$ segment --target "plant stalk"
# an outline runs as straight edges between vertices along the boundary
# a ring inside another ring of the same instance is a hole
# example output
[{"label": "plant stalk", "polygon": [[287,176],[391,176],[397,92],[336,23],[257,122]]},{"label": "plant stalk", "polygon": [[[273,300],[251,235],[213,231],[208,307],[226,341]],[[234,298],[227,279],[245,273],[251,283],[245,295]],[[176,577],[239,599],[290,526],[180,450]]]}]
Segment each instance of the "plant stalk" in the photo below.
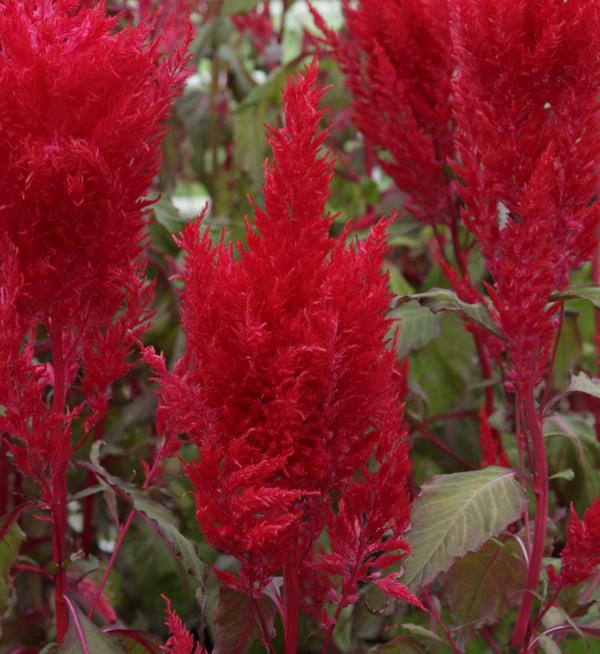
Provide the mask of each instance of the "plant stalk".
[{"label": "plant stalk", "polygon": [[296,654],[297,650],[298,617],[299,601],[299,582],[295,547],[293,553],[284,563],[283,570],[283,593],[285,644],[285,654]]},{"label": "plant stalk", "polygon": [[524,404],[524,412],[533,451],[533,459],[530,463],[534,476],[534,488],[536,503],[533,544],[530,556],[524,596],[522,600],[512,637],[512,645],[521,646],[525,641],[528,635],[535,590],[538,582],[541,569],[544,550],[547,519],[548,515],[548,471],[546,451],[541,424],[535,409],[534,385],[529,382],[524,398],[519,398]]},{"label": "plant stalk", "polygon": [[[51,508],[53,527],[52,533],[53,555],[53,562],[56,568],[54,579],[54,592],[56,619],[56,637],[58,644],[62,643],[68,626],[69,612],[65,597],[67,590],[67,581],[65,564],[66,558],[66,547],[65,542],[67,527],[67,461],[60,460],[56,468],[52,470],[51,491],[52,495]],[[62,335],[60,331],[52,341],[52,362],[54,370],[54,394],[52,406],[53,411],[64,416],[66,401],[66,377]]]}]

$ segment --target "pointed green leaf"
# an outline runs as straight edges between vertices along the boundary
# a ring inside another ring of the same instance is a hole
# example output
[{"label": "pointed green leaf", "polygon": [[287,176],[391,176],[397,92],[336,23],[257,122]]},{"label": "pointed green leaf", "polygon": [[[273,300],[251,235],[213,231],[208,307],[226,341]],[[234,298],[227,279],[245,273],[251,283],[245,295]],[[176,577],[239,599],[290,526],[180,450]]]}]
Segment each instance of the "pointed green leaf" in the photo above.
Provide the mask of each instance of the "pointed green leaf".
[{"label": "pointed green leaf", "polygon": [[103,629],[103,632],[118,640],[124,654],[162,654],[162,644],[158,637],[152,633],[121,628],[113,627]]},{"label": "pointed green leaf", "polygon": [[447,311],[460,312],[471,320],[480,325],[497,336],[502,337],[500,330],[494,321],[489,311],[482,303],[470,304],[459,299],[455,292],[449,289],[435,288],[423,293],[396,297],[396,301],[401,304],[405,302],[416,301],[428,308],[435,313],[442,311]]},{"label": "pointed green leaf", "polygon": [[439,573],[449,570],[456,559],[464,556],[468,552],[477,550],[489,539],[497,536],[511,523],[520,517],[524,509],[526,498],[524,491],[517,481],[513,470],[497,467],[488,467],[481,470],[435,476],[423,485],[420,495],[414,502],[411,517],[411,528],[406,537],[413,553],[406,559],[404,574],[401,581],[414,589],[432,582]]},{"label": "pointed green leaf", "polygon": [[600,286],[596,285],[584,285],[570,288],[554,294],[550,297],[551,301],[578,300],[586,300],[591,302],[595,307],[600,308]]},{"label": "pointed green leaf", "polygon": [[423,347],[432,340],[436,338],[440,335],[440,316],[434,314],[431,310],[415,301],[410,301],[396,309],[391,313],[390,317],[400,321],[400,327],[397,338],[396,347],[399,356],[403,357],[412,351],[417,350]]},{"label": "pointed green leaf", "polygon": [[66,597],[69,608],[70,617],[68,629],[63,643],[56,650],[56,654],[124,654],[124,652],[116,641],[97,627]]},{"label": "pointed green leaf", "polygon": [[181,559],[187,571],[195,577],[202,583],[204,576],[204,566],[197,553],[194,543],[181,534],[177,520],[173,514],[168,508],[152,499],[148,491],[144,491],[107,472],[100,464],[100,457],[99,452],[103,442],[97,441],[92,448],[90,455],[92,463],[84,461],[77,461],[78,465],[92,472],[99,479],[131,502],[136,511],[141,513],[154,524],[159,534]]},{"label": "pointed green leaf", "polygon": [[485,625],[495,624],[506,615],[507,611],[518,602],[526,574],[526,568],[521,549],[515,540],[507,539],[503,541],[492,539],[483,545],[478,551],[469,553],[461,559],[455,562],[444,580],[444,591],[450,608],[458,646],[463,647],[475,634],[476,630]]}]

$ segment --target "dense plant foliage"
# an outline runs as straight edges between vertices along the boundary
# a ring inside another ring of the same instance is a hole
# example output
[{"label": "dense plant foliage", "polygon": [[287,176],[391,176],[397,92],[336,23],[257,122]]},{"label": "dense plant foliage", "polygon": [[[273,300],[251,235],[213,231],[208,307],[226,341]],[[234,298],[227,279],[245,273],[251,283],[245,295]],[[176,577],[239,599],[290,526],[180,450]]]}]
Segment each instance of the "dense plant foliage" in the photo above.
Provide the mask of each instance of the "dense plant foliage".
[{"label": "dense plant foliage", "polygon": [[600,641],[600,326],[599,186],[600,176],[600,7],[596,0],[320,0],[174,0],[164,1],[0,0],[0,654],[72,654],[413,653],[592,652]]}]

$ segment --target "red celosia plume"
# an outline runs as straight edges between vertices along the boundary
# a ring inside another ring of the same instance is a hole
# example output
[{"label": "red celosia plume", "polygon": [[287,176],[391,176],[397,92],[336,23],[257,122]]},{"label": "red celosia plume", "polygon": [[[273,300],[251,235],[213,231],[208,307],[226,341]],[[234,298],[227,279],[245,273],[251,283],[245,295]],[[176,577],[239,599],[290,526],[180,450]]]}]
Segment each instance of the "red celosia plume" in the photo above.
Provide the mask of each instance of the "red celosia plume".
[{"label": "red celosia plume", "polygon": [[[181,305],[188,350],[171,375],[162,369],[160,415],[163,431],[186,433],[199,448],[198,460],[186,466],[195,488],[198,520],[208,543],[235,556],[242,564],[239,583],[253,593],[281,570],[284,559],[300,560],[329,520],[335,531],[331,493],[341,493],[340,523],[377,504],[381,511],[364,527],[372,545],[385,552],[383,533],[392,528],[398,537],[406,525],[408,502],[405,489],[408,460],[401,419],[402,375],[396,370],[393,351],[384,345],[391,324],[385,317],[391,297],[381,268],[385,246],[386,223],[376,226],[367,240],[347,248],[343,238],[333,239],[328,235],[333,217],[325,211],[333,163],[320,153],[325,133],[318,131],[322,90],[316,84],[318,68],[314,62],[303,75],[287,84],[284,94],[285,126],[269,131],[274,163],[266,165],[263,210],[256,208],[255,228],[247,226],[247,248],[236,253],[222,242],[214,246],[199,221],[187,227],[180,238],[186,261]],[[379,482],[388,494],[392,477],[396,502],[392,507],[375,494]],[[378,454],[382,472],[372,476],[365,468],[372,454]],[[364,467],[363,482],[352,478]],[[404,546],[398,541],[390,540],[390,549]],[[365,563],[374,553],[363,552]]]},{"label": "red celosia plume", "polygon": [[[30,448],[16,453],[31,460],[31,465],[50,465],[54,456],[68,457],[69,428],[61,418],[68,388],[78,376],[93,421],[104,408],[106,389],[129,368],[126,360],[135,335],[145,326],[150,292],[143,278],[142,246],[147,202],[143,198],[160,164],[159,142],[172,97],[182,85],[181,56],[161,63],[157,43],[147,44],[147,27],[117,31],[115,20],[107,18],[101,5],[89,9],[67,0],[5,0],[0,6],[0,232],[2,244],[2,301],[7,311],[6,352],[0,361],[3,390],[0,402],[8,408],[1,427]],[[52,355],[52,366],[32,363],[33,335],[40,326],[47,334]],[[28,420],[38,421],[49,412],[43,390],[53,385],[56,428],[31,429]]]},{"label": "red celosia plume", "polygon": [[554,585],[569,586],[582,582],[593,574],[600,563],[600,499],[598,499],[586,510],[583,520],[578,517],[573,507],[571,507],[571,515],[567,530],[567,542],[561,553],[562,566],[559,575],[552,568],[550,572]]},{"label": "red celosia plume", "polygon": [[479,240],[495,285],[491,292],[500,323],[507,337],[517,385],[536,384],[545,369],[555,330],[553,310],[547,306],[552,291],[566,287],[570,271],[589,258],[597,242],[598,205],[595,201],[599,180],[600,144],[598,90],[600,86],[600,8],[595,0],[536,0],[528,3],[454,0],[451,22],[457,72],[453,83],[459,164],[455,169],[464,184],[459,190],[465,203],[464,220]]},{"label": "red celosia plume", "polygon": [[181,619],[173,609],[169,598],[162,596],[166,603],[165,612],[165,623],[169,632],[169,637],[162,650],[166,654],[205,654],[205,649],[196,644],[193,637],[183,623]]},{"label": "red celosia plume", "polygon": [[343,0],[347,33],[338,34],[330,31],[314,10],[313,15],[339,62],[352,95],[355,122],[370,144],[380,155],[380,163],[399,188],[409,195],[411,209],[419,219],[431,223],[449,222],[452,215],[453,198],[445,170],[446,162],[453,152],[453,125],[450,102],[450,80],[452,68],[448,23],[447,0],[361,0],[354,6]]}]

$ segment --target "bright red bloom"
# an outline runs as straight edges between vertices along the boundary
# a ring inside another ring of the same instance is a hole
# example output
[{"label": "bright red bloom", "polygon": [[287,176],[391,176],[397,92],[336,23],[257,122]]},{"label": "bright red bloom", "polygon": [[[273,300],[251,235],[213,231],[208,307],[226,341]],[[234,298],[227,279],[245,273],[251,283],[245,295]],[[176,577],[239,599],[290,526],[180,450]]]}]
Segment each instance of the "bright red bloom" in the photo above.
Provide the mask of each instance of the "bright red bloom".
[{"label": "bright red bloom", "polygon": [[[322,530],[332,501],[331,493],[345,490],[358,468],[366,464],[378,441],[403,438],[399,425],[401,379],[396,370],[393,351],[384,345],[391,324],[385,317],[391,297],[382,270],[386,223],[380,223],[367,240],[346,249],[344,239],[331,239],[329,232],[333,217],[325,212],[333,163],[319,154],[325,135],[317,131],[322,112],[317,108],[324,92],[315,85],[318,68],[314,63],[303,76],[288,84],[284,93],[285,127],[269,131],[274,160],[266,169],[265,210],[256,209],[256,229],[247,228],[247,248],[235,253],[221,241],[215,248],[198,223],[188,226],[180,239],[186,253],[185,289],[182,295],[184,329],[188,340],[186,357],[178,363],[172,376],[162,374],[161,413],[167,429],[188,434],[199,448],[199,459],[186,468],[196,489],[197,517],[208,543],[235,556],[242,564],[241,579],[249,590],[265,584],[269,576],[281,570],[282,561],[300,544],[307,551]],[[404,472],[396,483],[405,484]]]},{"label": "bright red bloom", "polygon": [[484,406],[482,404],[479,414],[480,420],[479,441],[481,449],[481,467],[500,465],[499,466],[510,468],[510,463],[503,449],[500,438],[494,437],[487,413]]},{"label": "bright red bloom", "polygon": [[600,563],[600,499],[598,499],[586,510],[583,520],[578,517],[573,507],[571,507],[571,516],[567,530],[567,542],[561,554],[562,565],[560,574],[553,573],[553,582],[557,585],[569,586],[582,582],[593,574]]},{"label": "bright red bloom", "polygon": [[353,98],[354,117],[358,128],[380,155],[379,162],[401,190],[409,194],[411,209],[418,219],[431,223],[451,222],[454,199],[445,170],[446,161],[453,153],[453,126],[450,101],[450,79],[452,71],[447,5],[447,0],[360,0],[354,9],[348,0],[343,0],[347,34],[337,34],[329,30],[317,14],[313,14],[340,64]]},{"label": "bright red bloom", "polygon": [[509,2],[453,0],[452,31],[457,72],[454,81],[454,104],[459,162],[455,169],[465,184],[459,191],[465,203],[464,220],[478,238],[495,284],[491,293],[502,329],[508,338],[516,385],[536,384],[544,372],[555,331],[554,311],[546,309],[552,291],[566,287],[570,271],[589,258],[597,243],[598,205],[595,200],[599,182],[600,144],[598,90],[600,86],[600,8],[595,0],[536,0],[529,2]]},{"label": "bright red bloom", "polygon": [[162,596],[166,603],[165,612],[165,623],[169,632],[169,638],[162,649],[165,654],[204,654],[205,650],[201,647],[195,647],[195,642],[193,637],[187,629],[180,618],[172,608],[171,600],[164,596]]},{"label": "bright red bloom", "polygon": [[[0,171],[1,311],[7,312],[0,365],[0,403],[6,407],[0,429],[16,437],[15,454],[26,472],[40,476],[39,466],[54,467],[55,457],[69,458],[70,419],[85,407],[91,424],[105,407],[107,387],[128,369],[127,358],[135,335],[141,332],[147,319],[150,290],[144,280],[142,253],[147,202],[143,198],[160,164],[159,142],[172,97],[182,85],[181,59],[161,62],[156,43],[147,44],[147,27],[116,31],[116,21],[105,16],[103,5],[87,8],[69,0],[6,0],[0,4]],[[33,364],[34,334],[41,327],[48,336],[53,365]],[[79,392],[72,402],[67,401],[67,392],[76,379]],[[49,385],[55,387],[51,407],[46,399]],[[79,402],[74,414],[68,407]]]},{"label": "bright red bloom", "polygon": [[[361,469],[361,476],[356,478],[343,489],[335,512],[331,510],[328,517],[329,552],[317,555],[309,567],[310,577],[339,580],[339,587],[330,583],[327,595],[321,592],[314,596],[308,591],[310,604],[323,603],[327,600],[336,604],[338,612],[357,601],[361,585],[367,582],[375,584],[388,596],[423,607],[419,600],[397,578],[397,574],[385,575],[384,570],[402,559],[409,551],[408,545],[401,537],[408,525],[410,508],[410,502],[405,481],[410,470],[407,441],[398,435],[402,430],[401,418],[397,416],[397,434],[390,430],[388,436],[379,442],[375,456],[378,463],[375,471]],[[323,626],[327,628],[329,620],[324,611],[321,618]]]}]

